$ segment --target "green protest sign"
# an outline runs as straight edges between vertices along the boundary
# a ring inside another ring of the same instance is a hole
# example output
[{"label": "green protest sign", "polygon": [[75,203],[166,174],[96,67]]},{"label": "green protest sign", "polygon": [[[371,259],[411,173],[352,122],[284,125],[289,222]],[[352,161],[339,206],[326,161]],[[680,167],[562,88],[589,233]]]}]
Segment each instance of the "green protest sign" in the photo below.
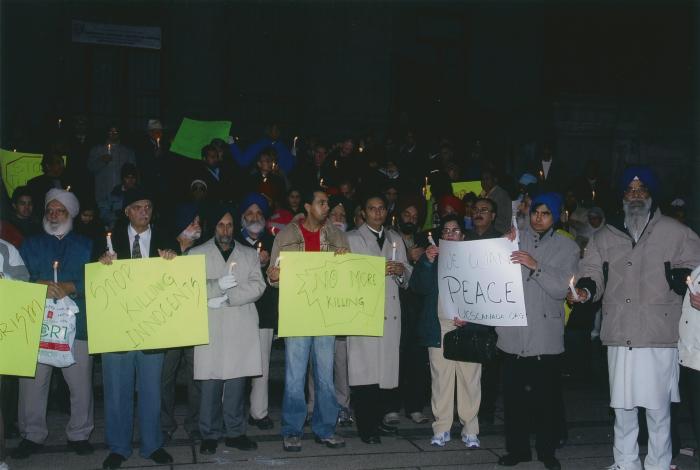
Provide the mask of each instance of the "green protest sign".
[{"label": "green protest sign", "polygon": [[187,118],[184,118],[181,124],[170,148],[172,152],[197,160],[201,159],[201,151],[202,147],[210,143],[212,139],[219,138],[225,141],[228,139],[231,125],[231,121],[200,121]]}]

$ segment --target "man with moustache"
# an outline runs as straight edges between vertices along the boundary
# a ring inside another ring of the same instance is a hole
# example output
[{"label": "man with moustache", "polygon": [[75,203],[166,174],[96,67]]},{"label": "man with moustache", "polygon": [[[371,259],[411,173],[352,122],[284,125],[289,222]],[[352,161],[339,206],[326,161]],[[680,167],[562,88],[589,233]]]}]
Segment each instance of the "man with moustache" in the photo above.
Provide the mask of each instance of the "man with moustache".
[{"label": "man with moustache", "polygon": [[613,456],[615,461],[609,470],[642,470],[637,437],[639,429],[637,407],[645,407],[649,435],[648,450],[644,463],[645,470],[668,470],[672,459],[672,449],[670,429],[670,403],[679,401],[679,353],[677,349],[682,302],[686,289],[685,281],[690,271],[700,263],[700,239],[692,230],[669,217],[662,215],[657,206],[659,183],[650,168],[636,165],[625,170],[622,180],[624,218],[617,222],[612,220],[589,241],[581,266],[576,290],[578,299],[569,294],[568,300],[576,302],[602,301],[602,317],[601,340],[608,348],[608,357],[611,406],[615,411]]},{"label": "man with moustache", "polygon": [[[46,193],[43,223],[44,233],[27,238],[20,248],[20,254],[29,272],[29,281],[47,285],[47,299],[61,299],[68,296],[77,304],[79,310],[76,315],[76,335],[71,351],[76,363],[60,369],[70,390],[71,414],[66,430],[69,448],[79,455],[88,455],[94,451],[88,440],[93,428],[92,357],[88,355],[87,330],[84,289],[84,265],[90,262],[92,250],[92,241],[73,231],[73,219],[79,214],[79,202],[73,193],[60,189],[51,189]],[[26,458],[41,448],[49,433],[46,421],[47,400],[53,366],[38,363],[35,378],[19,378],[18,424],[22,440],[10,455],[15,459]],[[57,262],[57,282],[53,282],[54,273],[53,262]]]}]

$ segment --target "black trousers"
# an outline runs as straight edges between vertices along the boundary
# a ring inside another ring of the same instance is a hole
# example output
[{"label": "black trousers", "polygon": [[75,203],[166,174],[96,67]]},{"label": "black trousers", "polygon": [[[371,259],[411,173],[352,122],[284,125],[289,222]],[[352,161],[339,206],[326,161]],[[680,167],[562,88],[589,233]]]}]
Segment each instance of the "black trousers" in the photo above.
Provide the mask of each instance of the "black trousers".
[{"label": "black trousers", "polygon": [[501,368],[501,358],[498,354],[494,359],[486,363],[482,363],[481,384],[481,400],[479,412],[479,417],[492,419],[495,411],[495,406],[500,390]]},{"label": "black trousers", "polygon": [[430,373],[427,347],[412,344],[401,348],[400,355],[399,380],[399,387],[392,389],[381,389],[385,412],[395,412],[399,413],[402,407],[407,415],[414,412],[422,412],[428,401],[430,385]]},{"label": "black trousers", "polygon": [[525,458],[531,456],[529,436],[534,431],[536,438],[537,457],[541,460],[554,456],[558,438],[558,432],[561,410],[560,355],[546,355],[530,357],[520,357],[509,354],[503,354],[503,387],[506,449],[508,453]]},{"label": "black trousers", "polygon": [[691,368],[681,367],[685,374],[690,397],[689,401],[692,427],[696,438],[696,449],[700,449],[700,371]]},{"label": "black trousers", "polygon": [[357,427],[360,438],[366,438],[379,435],[378,429],[384,414],[384,407],[382,403],[382,394],[378,384],[370,384],[372,385],[351,386],[351,397],[355,413],[355,420]]}]

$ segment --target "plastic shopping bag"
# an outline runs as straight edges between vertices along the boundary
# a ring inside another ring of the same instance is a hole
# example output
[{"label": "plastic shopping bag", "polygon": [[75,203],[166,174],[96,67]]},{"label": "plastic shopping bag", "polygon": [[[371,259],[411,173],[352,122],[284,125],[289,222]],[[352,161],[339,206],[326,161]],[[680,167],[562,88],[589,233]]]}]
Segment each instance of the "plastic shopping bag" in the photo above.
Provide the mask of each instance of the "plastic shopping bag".
[{"label": "plastic shopping bag", "polygon": [[74,301],[68,297],[56,300],[52,299],[46,299],[44,318],[41,331],[38,361],[40,363],[57,367],[66,367],[75,363],[72,351],[76,330],[76,319],[75,315],[79,310]]}]

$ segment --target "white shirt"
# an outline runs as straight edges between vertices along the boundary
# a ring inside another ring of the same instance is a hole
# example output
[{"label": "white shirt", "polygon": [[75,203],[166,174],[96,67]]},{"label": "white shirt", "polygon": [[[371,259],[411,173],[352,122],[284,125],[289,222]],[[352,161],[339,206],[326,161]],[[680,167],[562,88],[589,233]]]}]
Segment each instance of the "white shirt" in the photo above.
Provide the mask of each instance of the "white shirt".
[{"label": "white shirt", "polygon": [[[139,234],[139,242],[141,254],[143,258],[148,258],[150,253],[151,231],[150,225],[147,230]],[[128,230],[129,246],[129,250],[130,254],[131,254],[135,236],[137,233],[133,227],[129,223]]]},{"label": "white shirt", "polygon": [[6,266],[11,267],[25,265],[20,255],[18,250],[12,245],[4,240],[0,240],[0,244],[7,247],[9,256],[9,260],[5,260],[3,255],[0,253],[0,272],[4,274],[4,267]]}]

